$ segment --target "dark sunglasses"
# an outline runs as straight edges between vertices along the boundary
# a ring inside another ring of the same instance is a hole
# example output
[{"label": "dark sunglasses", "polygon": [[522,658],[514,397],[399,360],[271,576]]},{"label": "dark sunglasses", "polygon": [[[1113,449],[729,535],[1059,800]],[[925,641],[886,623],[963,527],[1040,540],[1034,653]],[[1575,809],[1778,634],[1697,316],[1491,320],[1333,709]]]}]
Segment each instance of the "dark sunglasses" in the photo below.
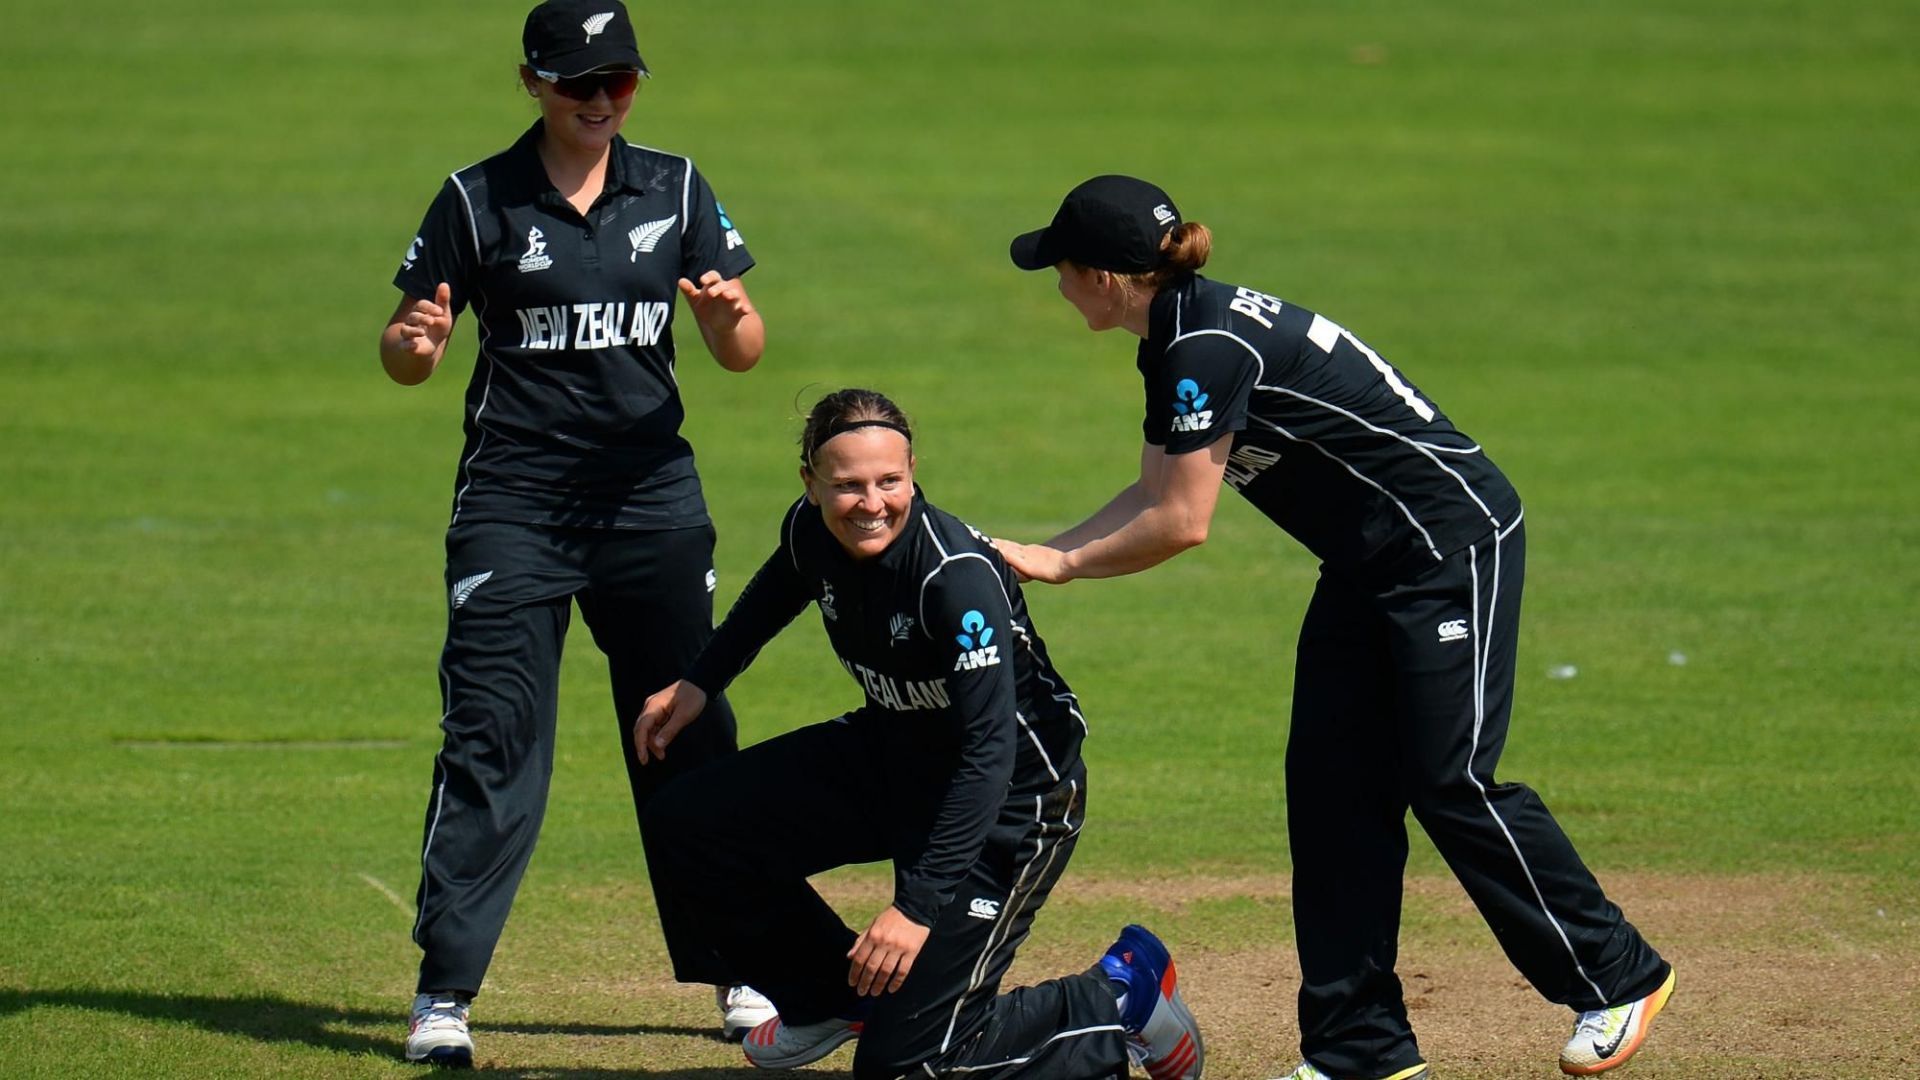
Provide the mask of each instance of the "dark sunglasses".
[{"label": "dark sunglasses", "polygon": [[568,98],[579,101],[590,101],[603,89],[610,99],[618,99],[630,95],[636,90],[640,76],[638,71],[629,69],[591,72],[580,76],[558,78],[549,82],[556,92]]}]

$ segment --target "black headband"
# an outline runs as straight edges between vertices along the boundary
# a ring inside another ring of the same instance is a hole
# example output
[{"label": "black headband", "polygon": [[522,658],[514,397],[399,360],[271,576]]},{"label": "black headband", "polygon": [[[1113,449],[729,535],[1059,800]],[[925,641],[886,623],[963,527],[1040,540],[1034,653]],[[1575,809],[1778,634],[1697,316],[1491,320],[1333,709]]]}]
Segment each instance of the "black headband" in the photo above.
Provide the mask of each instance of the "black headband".
[{"label": "black headband", "polygon": [[871,418],[851,421],[836,420],[829,423],[826,430],[815,446],[815,451],[826,442],[837,436],[859,428],[875,426],[882,427],[895,431],[911,442],[911,433],[905,426],[886,419]]}]

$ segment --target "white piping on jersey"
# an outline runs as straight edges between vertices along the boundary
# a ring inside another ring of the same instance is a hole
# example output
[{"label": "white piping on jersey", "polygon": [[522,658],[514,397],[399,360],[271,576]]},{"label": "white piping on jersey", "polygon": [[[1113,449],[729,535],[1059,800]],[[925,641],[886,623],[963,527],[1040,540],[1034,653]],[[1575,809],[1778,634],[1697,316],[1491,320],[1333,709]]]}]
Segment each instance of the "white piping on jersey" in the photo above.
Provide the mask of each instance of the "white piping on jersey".
[{"label": "white piping on jersey", "polygon": [[[942,556],[942,560],[923,580],[920,592],[919,608],[921,629],[931,637],[925,610],[925,595],[928,583],[951,562],[966,558],[976,558],[987,564],[995,582],[1000,588],[1009,616],[1008,623],[1013,632],[1031,652],[1031,643],[1023,628],[1014,618],[1010,596],[1006,592],[1004,582],[990,560],[980,553],[970,552],[950,554],[941,543],[927,515],[921,514],[921,522],[928,537]],[[1015,718],[1034,745],[1051,777],[1057,782],[1061,777],[1045,748],[1023,715],[1015,708]],[[1035,655],[1033,667],[1036,671],[1042,667]]]},{"label": "white piping on jersey", "polygon": [[487,347],[491,334],[485,314],[483,300],[477,292],[473,298],[473,304],[481,330],[481,336],[478,348],[479,356],[487,362],[487,371],[481,399],[474,412],[474,423],[479,434],[476,438],[473,451],[462,462],[460,468],[468,477],[456,494],[450,525],[457,523],[464,495],[473,483],[471,464],[479,455],[486,441],[489,432],[482,418],[490,397],[491,385],[499,365]]},{"label": "white piping on jersey", "polygon": [[1014,623],[1011,599],[998,572],[984,555],[974,552],[949,553],[939,539],[926,515],[921,514],[921,522],[929,538],[942,557],[941,562],[923,578],[919,600],[919,611],[922,628],[926,629],[925,595],[927,587],[931,580],[946,567],[948,563],[967,558],[978,559],[987,565],[1002,594],[1008,612],[1010,625]]},{"label": "white piping on jersey", "polygon": [[683,186],[680,219],[684,236],[687,219],[688,203],[688,194],[693,167],[690,157],[650,146],[628,142],[627,149],[644,151],[664,157],[681,160],[683,167]]},{"label": "white piping on jersey", "polygon": [[1078,706],[1077,698],[1046,674],[1046,665],[1039,662],[1039,657],[1025,628],[1015,622],[1012,626],[1012,632],[1021,639],[1022,643],[1035,660],[1033,668],[1036,676],[1049,687],[1049,696],[1065,705],[1070,714],[1076,718],[1082,727],[1083,738],[1091,734],[1088,725]]},{"label": "white piping on jersey", "polygon": [[1450,453],[1464,455],[1480,452],[1482,448],[1477,443],[1469,447],[1447,447],[1418,440],[1408,440],[1415,445],[1439,453]]},{"label": "white piping on jersey", "polygon": [[467,171],[463,169],[452,174],[450,178],[454,183],[467,215],[470,227],[470,235],[473,241],[477,263],[483,258],[480,247],[475,217],[467,190],[459,178],[461,172]]},{"label": "white piping on jersey", "polygon": [[1492,544],[1493,561],[1492,586],[1483,620],[1480,604],[1481,587],[1477,561],[1478,544],[1468,546],[1467,553],[1473,594],[1472,617],[1474,668],[1472,686],[1474,721],[1465,770],[1466,777],[1480,795],[1483,805],[1507,841],[1531,889],[1542,913],[1561,941],[1575,970],[1595,995],[1595,1008],[1604,1008],[1609,1000],[1585,970],[1561,923],[1553,914],[1518,843],[1492,803],[1485,787],[1474,773],[1473,762],[1479,748],[1485,713],[1485,684],[1492,646],[1490,636],[1498,599],[1500,576],[1500,534],[1496,534]]},{"label": "white piping on jersey", "polygon": [[[481,401],[475,409],[474,422],[478,432],[473,450],[460,464],[458,472],[465,472],[467,479],[456,492],[450,525],[457,523],[464,495],[472,484],[471,462],[479,456],[489,433],[481,419],[490,397],[491,386],[498,364],[487,348],[490,334],[484,308],[483,294],[476,292],[471,300],[481,329],[481,336],[478,348],[479,355],[488,363]],[[468,219],[470,232],[475,248],[476,266],[483,260],[478,237],[477,224],[468,193],[460,178],[462,169],[450,177],[460,197]]]},{"label": "white piping on jersey", "polygon": [[[1064,829],[1053,841],[1050,850],[1048,843],[1050,830],[1044,818],[1044,796],[1033,795],[1036,829],[1034,853],[1021,867],[998,919],[990,931],[986,943],[971,972],[967,989],[957,997],[947,1030],[940,1043],[940,1052],[945,1053],[951,1047],[958,1018],[968,998],[980,990],[986,978],[986,970],[991,957],[1001,944],[1009,942],[1019,915],[1032,899],[1032,893],[1057,857],[1061,842],[1077,835],[1080,827],[1072,823],[1072,814],[1080,799],[1077,781],[1070,781],[1069,797],[1059,823]],[[1045,853],[1047,861],[1037,878],[1029,883],[1035,867]]]},{"label": "white piping on jersey", "polygon": [[1262,388],[1257,385],[1264,376],[1264,358],[1257,349],[1244,339],[1229,331],[1217,329],[1202,329],[1186,335],[1177,336],[1168,343],[1167,350],[1169,351],[1176,345],[1183,341],[1198,337],[1211,335],[1227,337],[1245,347],[1254,358],[1259,368],[1255,378],[1256,388]]},{"label": "white piping on jersey", "polygon": [[[1389,436],[1413,447],[1438,468],[1453,478],[1496,529],[1502,524],[1462,476],[1435,457],[1436,452],[1467,454],[1479,452],[1479,444],[1466,449],[1439,447],[1372,424],[1347,410],[1288,388],[1264,385],[1264,359],[1259,350],[1237,334],[1222,329],[1202,329],[1189,334],[1180,334],[1181,298],[1176,295],[1175,336],[1166,347],[1167,352],[1183,340],[1206,335],[1224,336],[1238,343],[1253,356],[1259,368],[1256,373],[1254,390],[1287,395],[1342,415],[1379,434]],[[1315,442],[1300,437],[1263,418],[1252,416],[1290,438],[1312,446],[1394,501],[1426,541],[1437,560],[1441,557],[1427,532],[1413,516],[1408,507],[1379,484],[1361,474],[1346,462]]]},{"label": "white piping on jersey", "polygon": [[803,506],[807,505],[807,499],[803,496],[791,507],[783,526],[784,538],[796,573],[803,573],[799,564],[797,546],[795,542],[794,529],[798,514]]},{"label": "white piping on jersey", "polygon": [[[684,224],[689,221],[689,209],[690,185],[693,168],[689,158],[682,157],[683,167],[683,183],[681,209],[680,217]],[[683,237],[685,227],[683,223]]]},{"label": "white piping on jersey", "polygon": [[1496,539],[1504,539],[1514,531],[1521,523],[1524,517],[1524,508],[1517,513],[1513,521],[1509,523],[1502,529],[1496,533]]},{"label": "white piping on jersey", "polygon": [[1406,505],[1384,487],[1358,471],[1352,465],[1313,441],[1299,436],[1267,419],[1251,414],[1248,419],[1264,424],[1290,440],[1312,447],[1346,470],[1356,478],[1377,490],[1397,507],[1410,524],[1419,534],[1437,562],[1443,559],[1431,537]]},{"label": "white piping on jersey", "polygon": [[1020,711],[1016,708],[1015,717],[1020,727],[1041,757],[1043,763],[1047,769],[1052,780],[1057,783],[1061,778],[1037,734]]},{"label": "white piping on jersey", "polygon": [[1462,476],[1440,461],[1426,445],[1403,434],[1373,424],[1345,409],[1289,388],[1256,384],[1255,389],[1289,396],[1310,404],[1319,406],[1345,417],[1377,434],[1388,436],[1415,448],[1440,470],[1451,476],[1496,529],[1502,524]]}]

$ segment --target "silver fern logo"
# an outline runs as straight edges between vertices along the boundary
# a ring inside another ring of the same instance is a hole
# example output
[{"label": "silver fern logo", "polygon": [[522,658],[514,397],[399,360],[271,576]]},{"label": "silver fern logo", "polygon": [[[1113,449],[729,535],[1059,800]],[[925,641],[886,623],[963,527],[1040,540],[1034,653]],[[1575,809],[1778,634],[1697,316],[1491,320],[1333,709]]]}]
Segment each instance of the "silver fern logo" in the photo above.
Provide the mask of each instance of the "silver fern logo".
[{"label": "silver fern logo", "polygon": [[604,12],[589,17],[582,25],[586,33],[586,39],[590,44],[592,37],[604,31],[614,16],[614,12]]},{"label": "silver fern logo", "polygon": [[631,229],[628,234],[633,249],[630,255],[630,262],[636,261],[639,253],[653,253],[664,233],[677,222],[677,214],[666,219],[650,222]]},{"label": "silver fern logo", "polygon": [[915,622],[914,618],[904,613],[895,613],[890,619],[889,624],[892,641],[896,643],[908,641]]},{"label": "silver fern logo", "polygon": [[451,607],[456,610],[462,607],[477,588],[493,576],[493,571],[487,571],[460,579],[453,586],[450,593]]}]

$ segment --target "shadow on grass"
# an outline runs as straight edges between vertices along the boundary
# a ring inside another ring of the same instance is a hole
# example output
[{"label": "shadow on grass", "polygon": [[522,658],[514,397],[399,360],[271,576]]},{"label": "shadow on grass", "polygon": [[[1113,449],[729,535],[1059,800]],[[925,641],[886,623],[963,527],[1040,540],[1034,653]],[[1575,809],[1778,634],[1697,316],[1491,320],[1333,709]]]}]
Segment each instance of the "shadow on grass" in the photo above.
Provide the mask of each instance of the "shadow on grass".
[{"label": "shadow on grass", "polygon": [[[30,991],[0,987],[0,1018],[39,1007],[107,1012],[140,1019],[187,1024],[212,1033],[240,1036],[262,1042],[300,1044],[330,1051],[399,1059],[403,1052],[401,1013],[388,1010],[351,1009],[266,995],[223,997],[84,989]],[[749,1067],[674,1068],[666,1070],[551,1067],[486,1067],[483,1042],[480,1062],[487,1076],[549,1080],[639,1080],[656,1077],[704,1077],[713,1080],[748,1080],[765,1074]],[[482,1034],[613,1036],[666,1035],[721,1040],[714,1028],[643,1024],[631,1025],[488,1022],[479,1029]],[[372,1035],[352,1029],[377,1025],[392,1034]],[[823,1078],[848,1075],[844,1073],[815,1073]]]}]

